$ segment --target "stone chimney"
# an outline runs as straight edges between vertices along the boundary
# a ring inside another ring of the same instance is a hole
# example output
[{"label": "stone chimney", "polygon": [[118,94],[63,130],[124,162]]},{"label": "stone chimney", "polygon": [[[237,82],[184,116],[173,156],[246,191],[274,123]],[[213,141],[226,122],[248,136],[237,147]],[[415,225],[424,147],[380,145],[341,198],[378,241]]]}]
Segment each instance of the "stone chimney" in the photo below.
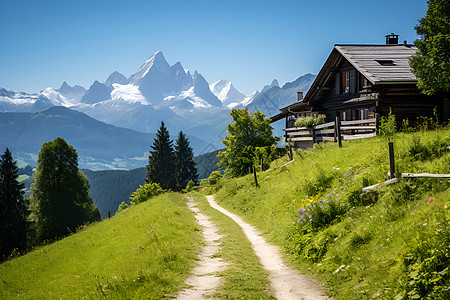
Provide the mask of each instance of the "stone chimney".
[{"label": "stone chimney", "polygon": [[297,101],[299,102],[303,100],[303,92],[299,91],[297,93]]}]

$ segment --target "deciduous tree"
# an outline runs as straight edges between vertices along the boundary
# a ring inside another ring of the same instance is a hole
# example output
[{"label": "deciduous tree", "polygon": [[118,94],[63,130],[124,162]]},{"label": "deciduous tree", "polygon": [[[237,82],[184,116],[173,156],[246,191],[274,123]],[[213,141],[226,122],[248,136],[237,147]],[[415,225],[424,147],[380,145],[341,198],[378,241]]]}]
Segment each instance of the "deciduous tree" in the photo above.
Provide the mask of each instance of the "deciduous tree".
[{"label": "deciduous tree", "polygon": [[38,240],[50,239],[66,235],[71,232],[75,231],[77,227],[85,223],[100,220],[100,214],[98,209],[93,203],[89,194],[89,182],[82,172],[78,170],[78,155],[74,147],[67,144],[65,140],[61,138],[57,138],[54,140],[43,144],[38,157],[38,163],[32,186],[31,187],[32,193],[30,198],[31,218],[36,224],[37,234]]},{"label": "deciduous tree", "polygon": [[413,72],[418,79],[418,86],[421,91],[426,94],[431,95],[441,92],[450,92],[450,2],[447,0],[430,0],[428,3],[428,8],[425,16],[419,20],[419,24],[415,26],[416,32],[421,37],[414,42],[418,50],[417,55],[412,57],[410,62]]},{"label": "deciduous tree", "polygon": [[264,117],[264,113],[257,111],[253,113],[249,114],[248,109],[246,108],[242,110],[234,109],[229,113],[233,119],[232,123],[228,124],[227,130],[229,135],[224,138],[223,143],[227,149],[218,153],[218,157],[220,161],[220,166],[227,167],[226,172],[232,176],[239,176],[247,174],[250,168],[258,164],[263,155],[266,161],[272,158],[275,151],[275,145],[280,138],[272,135],[273,128],[270,124],[270,119]]}]

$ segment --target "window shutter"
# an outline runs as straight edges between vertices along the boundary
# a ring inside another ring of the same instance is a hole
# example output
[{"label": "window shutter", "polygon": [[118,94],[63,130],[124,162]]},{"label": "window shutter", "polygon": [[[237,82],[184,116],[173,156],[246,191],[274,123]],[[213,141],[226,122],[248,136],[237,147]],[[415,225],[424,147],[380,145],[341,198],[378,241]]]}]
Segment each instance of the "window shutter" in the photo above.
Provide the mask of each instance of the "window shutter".
[{"label": "window shutter", "polygon": [[340,73],[337,73],[335,77],[335,88],[337,96],[339,93],[340,95]]},{"label": "window shutter", "polygon": [[350,71],[350,93],[355,93],[356,81],[356,71],[357,70],[353,69],[351,70]]}]

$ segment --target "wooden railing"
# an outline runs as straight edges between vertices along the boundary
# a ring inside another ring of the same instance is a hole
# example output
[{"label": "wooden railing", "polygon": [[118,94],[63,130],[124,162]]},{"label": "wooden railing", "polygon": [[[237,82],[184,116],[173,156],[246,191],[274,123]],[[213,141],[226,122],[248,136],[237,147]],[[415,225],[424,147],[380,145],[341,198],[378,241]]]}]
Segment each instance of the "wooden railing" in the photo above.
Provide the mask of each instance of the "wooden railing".
[{"label": "wooden railing", "polygon": [[334,122],[330,122],[318,125],[311,128],[303,127],[294,127],[285,129],[285,134],[289,142],[298,142],[311,141],[314,143],[324,141],[340,142],[343,140],[349,140],[365,138],[376,136],[377,132],[379,116],[375,113],[375,118],[363,120],[345,121],[340,121],[338,116]]}]

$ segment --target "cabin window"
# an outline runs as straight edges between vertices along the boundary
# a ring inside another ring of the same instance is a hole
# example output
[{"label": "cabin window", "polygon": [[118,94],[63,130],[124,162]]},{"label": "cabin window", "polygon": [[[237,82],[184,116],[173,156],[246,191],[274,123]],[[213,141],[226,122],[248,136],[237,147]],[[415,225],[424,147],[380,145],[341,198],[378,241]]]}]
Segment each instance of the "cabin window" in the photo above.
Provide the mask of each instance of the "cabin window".
[{"label": "cabin window", "polygon": [[362,90],[364,87],[369,85],[369,81],[360,73],[359,74],[359,90]]},{"label": "cabin window", "polygon": [[345,94],[350,92],[350,72],[348,71],[346,71],[341,73],[341,92]]},{"label": "cabin window", "polygon": [[356,120],[365,120],[369,118],[369,109],[359,109],[357,110],[356,111],[356,115],[355,113]]}]

